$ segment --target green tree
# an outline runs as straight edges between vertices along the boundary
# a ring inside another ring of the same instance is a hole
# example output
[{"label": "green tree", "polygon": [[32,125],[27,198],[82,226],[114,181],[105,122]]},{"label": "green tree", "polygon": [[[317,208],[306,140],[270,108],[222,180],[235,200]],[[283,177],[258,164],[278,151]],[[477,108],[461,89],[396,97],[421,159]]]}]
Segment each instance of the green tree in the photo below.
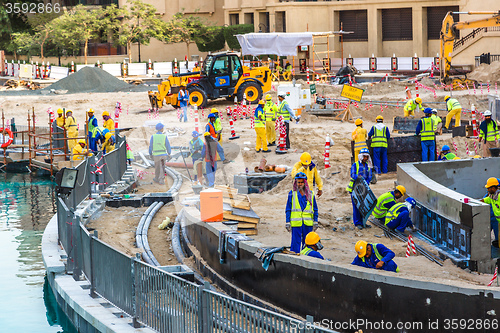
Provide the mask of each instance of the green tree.
[{"label": "green tree", "polygon": [[191,43],[198,42],[204,43],[202,41],[207,39],[211,31],[208,27],[206,22],[202,18],[191,15],[185,15],[181,12],[177,12],[170,21],[166,23],[164,33],[164,41],[167,43],[182,43],[180,42],[186,43],[188,59],[190,56],[190,51],[189,47]]},{"label": "green tree", "polygon": [[225,27],[224,31],[224,35],[226,42],[228,45],[230,49],[237,50],[241,49],[241,47],[235,35],[242,34],[244,34],[254,32],[254,26],[251,24],[241,24],[237,25],[234,25],[226,27]]},{"label": "green tree", "polygon": [[30,32],[31,28],[27,20],[27,16],[21,10],[19,13],[15,13],[12,6],[15,2],[21,6],[28,5],[31,3],[38,3],[42,0],[20,0],[18,1],[11,1],[9,6],[6,1],[0,4],[0,48],[12,52],[17,59],[17,50],[13,41],[15,33]]},{"label": "green tree", "polygon": [[198,37],[196,39],[196,43],[199,51],[204,52],[214,52],[223,49],[225,45],[224,31],[224,27],[218,26],[209,26],[207,30],[206,36]]}]

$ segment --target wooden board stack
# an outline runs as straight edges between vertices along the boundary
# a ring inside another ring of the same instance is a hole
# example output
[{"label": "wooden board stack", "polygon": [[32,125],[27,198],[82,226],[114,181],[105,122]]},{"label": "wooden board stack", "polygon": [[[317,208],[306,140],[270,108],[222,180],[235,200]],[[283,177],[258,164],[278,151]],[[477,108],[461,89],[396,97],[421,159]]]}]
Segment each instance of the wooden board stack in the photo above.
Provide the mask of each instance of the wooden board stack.
[{"label": "wooden board stack", "polygon": [[215,186],[215,188],[221,190],[223,193],[223,217],[224,221],[234,221],[238,222],[238,232],[247,235],[255,235],[258,233],[257,226],[260,220],[259,216],[252,210],[250,200],[246,194],[238,194],[238,190],[227,186]]}]

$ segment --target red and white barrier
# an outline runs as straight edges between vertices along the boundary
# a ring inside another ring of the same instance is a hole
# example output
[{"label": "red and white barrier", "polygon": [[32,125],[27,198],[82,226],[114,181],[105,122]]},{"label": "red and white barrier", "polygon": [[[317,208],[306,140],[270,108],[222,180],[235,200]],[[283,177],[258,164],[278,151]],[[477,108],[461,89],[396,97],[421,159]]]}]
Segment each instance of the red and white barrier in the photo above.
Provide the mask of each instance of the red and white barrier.
[{"label": "red and white barrier", "polygon": [[71,73],[72,75],[75,71],[74,63],[72,60],[71,65]]},{"label": "red and white barrier", "polygon": [[117,129],[118,128],[119,116],[122,111],[122,107],[120,102],[116,102],[115,109],[115,114],[114,112],[115,119],[114,124],[115,122],[115,129]]},{"label": "red and white barrier", "polygon": [[231,134],[231,137],[229,137],[229,141],[230,140],[238,139],[240,137],[238,136],[237,136],[234,128],[234,124],[232,119],[233,118],[229,117],[229,121]]},{"label": "red and white barrier", "polygon": [[194,110],[195,126],[195,131],[199,133],[199,113],[196,105],[194,105]]},{"label": "red and white barrier", "polygon": [[408,237],[408,240],[406,252],[406,257],[410,257],[410,250],[414,253],[412,254],[417,254],[415,245],[411,233]]},{"label": "red and white barrier", "polygon": [[478,136],[478,132],[476,116],[476,112],[474,104],[471,105],[472,118],[473,132],[473,136]]},{"label": "red and white barrier", "polygon": [[279,131],[279,142],[278,147],[277,147],[275,152],[278,154],[283,154],[287,153],[286,144],[286,131],[283,118],[282,116],[279,116],[276,121],[276,125],[278,125]]},{"label": "red and white barrier", "polygon": [[469,142],[465,141],[466,153],[468,157],[470,154],[468,143]]},{"label": "red and white barrier", "polygon": [[455,152],[458,152],[458,149],[456,144],[454,141],[452,142]]},{"label": "red and white barrier", "polygon": [[495,269],[494,275],[493,276],[491,280],[487,286],[491,286],[496,279],[497,279],[498,275],[498,265]]},{"label": "red and white barrier", "polygon": [[473,144],[475,152],[475,155],[478,155],[478,151],[477,142],[475,141],[474,140]]},{"label": "red and white barrier", "polygon": [[418,82],[419,81],[415,80],[415,85],[416,95],[417,99],[419,97],[418,88]]},{"label": "red and white barrier", "polygon": [[326,138],[325,147],[324,159],[325,169],[329,168],[331,167],[330,162],[329,156],[330,148],[330,138],[328,134],[327,134]]},{"label": "red and white barrier", "polygon": [[306,71],[307,71],[306,79],[308,86],[310,83],[309,68],[310,67],[307,67]]}]

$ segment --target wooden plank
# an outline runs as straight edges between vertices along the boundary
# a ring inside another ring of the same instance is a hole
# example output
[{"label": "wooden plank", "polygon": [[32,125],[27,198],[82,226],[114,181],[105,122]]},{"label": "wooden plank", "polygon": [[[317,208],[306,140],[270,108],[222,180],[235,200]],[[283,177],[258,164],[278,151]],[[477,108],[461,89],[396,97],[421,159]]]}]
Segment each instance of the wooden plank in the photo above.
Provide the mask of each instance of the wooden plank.
[{"label": "wooden plank", "polygon": [[232,220],[257,224],[259,223],[259,219],[258,218],[254,218],[242,216],[235,215],[231,212],[225,211],[223,213],[223,218],[228,220]]},{"label": "wooden plank", "polygon": [[253,235],[257,235],[258,234],[258,230],[256,229],[239,229],[238,227],[238,232],[247,236]]},{"label": "wooden plank", "polygon": [[238,222],[238,229],[243,228],[243,229],[248,228],[255,228],[256,226],[257,225],[253,223],[243,222]]},{"label": "wooden plank", "polygon": [[223,198],[223,203],[230,204],[231,206],[232,207],[246,210],[250,210],[250,202],[238,200],[233,200],[229,198]]}]

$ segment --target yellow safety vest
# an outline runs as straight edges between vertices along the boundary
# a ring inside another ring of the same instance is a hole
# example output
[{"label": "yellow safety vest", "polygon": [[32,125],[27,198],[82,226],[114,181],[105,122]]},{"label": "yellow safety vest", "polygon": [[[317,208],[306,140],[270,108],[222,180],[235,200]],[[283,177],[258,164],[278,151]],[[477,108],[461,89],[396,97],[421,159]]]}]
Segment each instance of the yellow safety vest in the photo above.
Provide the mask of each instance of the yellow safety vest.
[{"label": "yellow safety vest", "polygon": [[373,216],[376,218],[381,218],[385,217],[388,210],[384,205],[392,201],[396,204],[395,198],[391,192],[389,192],[382,194],[377,200],[377,201],[376,205],[373,211]]},{"label": "yellow safety vest", "polygon": [[[493,120],[487,125],[486,141],[494,141],[500,138],[499,137],[498,127]],[[480,132],[480,138],[483,138],[484,140],[485,134],[481,129]]]},{"label": "yellow safety vest", "polygon": [[[377,243],[369,243],[370,246],[371,244],[372,250],[375,254],[379,261],[380,259],[380,262],[383,258],[383,256],[381,256],[376,247],[379,244]],[[365,258],[364,256],[360,259],[364,262],[365,262]]]},{"label": "yellow safety vest", "polygon": [[457,109],[461,109],[461,105],[460,104],[456,99],[450,98],[447,101],[447,107],[448,111],[456,110]]},{"label": "yellow safety vest", "polygon": [[426,117],[421,119],[422,123],[422,130],[421,133],[420,131],[421,141],[428,141],[433,140],[435,139],[434,124],[434,123],[431,117]]},{"label": "yellow safety vest", "polygon": [[313,250],[311,249],[310,248],[306,246],[306,247],[303,248],[300,253],[302,255],[306,255],[306,256]]},{"label": "yellow safety vest", "polygon": [[385,220],[385,225],[386,225],[393,220],[397,218],[400,212],[398,212],[396,211],[402,207],[406,207],[406,204],[404,203],[397,203],[397,204],[391,207],[387,212]]},{"label": "yellow safety vest", "polygon": [[[363,148],[368,148],[366,141],[366,137],[365,135],[366,131],[367,130],[360,127],[358,127],[353,131],[357,134],[355,134],[354,143],[354,150],[359,150]],[[361,141],[356,141],[359,140]]]},{"label": "yellow safety vest", "polygon": [[167,153],[167,149],[165,144],[166,138],[166,134],[154,134],[153,137],[153,146],[152,148],[153,156],[162,155]]},{"label": "yellow safety vest", "polygon": [[[349,193],[352,193],[353,187],[353,183],[354,185],[355,180],[351,178],[349,183],[346,189]],[[359,172],[359,166],[360,162],[359,161],[355,163],[356,167],[356,174],[360,173]],[[370,167],[368,165],[368,172],[370,171]]]},{"label": "yellow safety vest", "polygon": [[430,118],[432,119],[434,123],[433,126],[433,130],[436,131],[437,129],[438,124],[442,122],[442,120],[439,116],[433,115]]},{"label": "yellow safety vest", "polygon": [[412,111],[416,109],[417,105],[417,103],[412,99],[411,99],[405,104],[404,109],[404,111]]},{"label": "yellow safety vest", "polygon": [[[314,216],[313,207],[309,201],[307,201],[306,208],[302,211],[298,198],[297,191],[292,191],[292,208],[290,218],[290,223],[291,227],[300,227],[304,224],[307,226],[313,226],[314,222]],[[311,191],[312,201],[314,204],[315,197],[314,193]]]},{"label": "yellow safety vest", "polygon": [[277,106],[271,101],[269,101],[265,103],[264,109],[266,121],[274,121],[276,118],[278,110]]},{"label": "yellow safety vest", "polygon": [[379,147],[387,148],[388,146],[386,134],[386,127],[384,126],[385,127],[381,130],[380,130],[376,128],[374,130],[374,136],[372,137],[371,146],[372,148]]},{"label": "yellow safety vest", "polygon": [[288,104],[285,100],[283,100],[280,105],[278,109],[278,115],[280,115],[283,117],[284,121],[290,120],[290,114],[288,110],[284,110],[285,105],[289,105]]},{"label": "yellow safety vest", "polygon": [[260,117],[264,118],[264,114],[263,110],[255,110],[257,111],[257,115],[254,115],[254,123],[255,128],[258,128],[265,127],[265,120],[260,120],[259,117]]}]

